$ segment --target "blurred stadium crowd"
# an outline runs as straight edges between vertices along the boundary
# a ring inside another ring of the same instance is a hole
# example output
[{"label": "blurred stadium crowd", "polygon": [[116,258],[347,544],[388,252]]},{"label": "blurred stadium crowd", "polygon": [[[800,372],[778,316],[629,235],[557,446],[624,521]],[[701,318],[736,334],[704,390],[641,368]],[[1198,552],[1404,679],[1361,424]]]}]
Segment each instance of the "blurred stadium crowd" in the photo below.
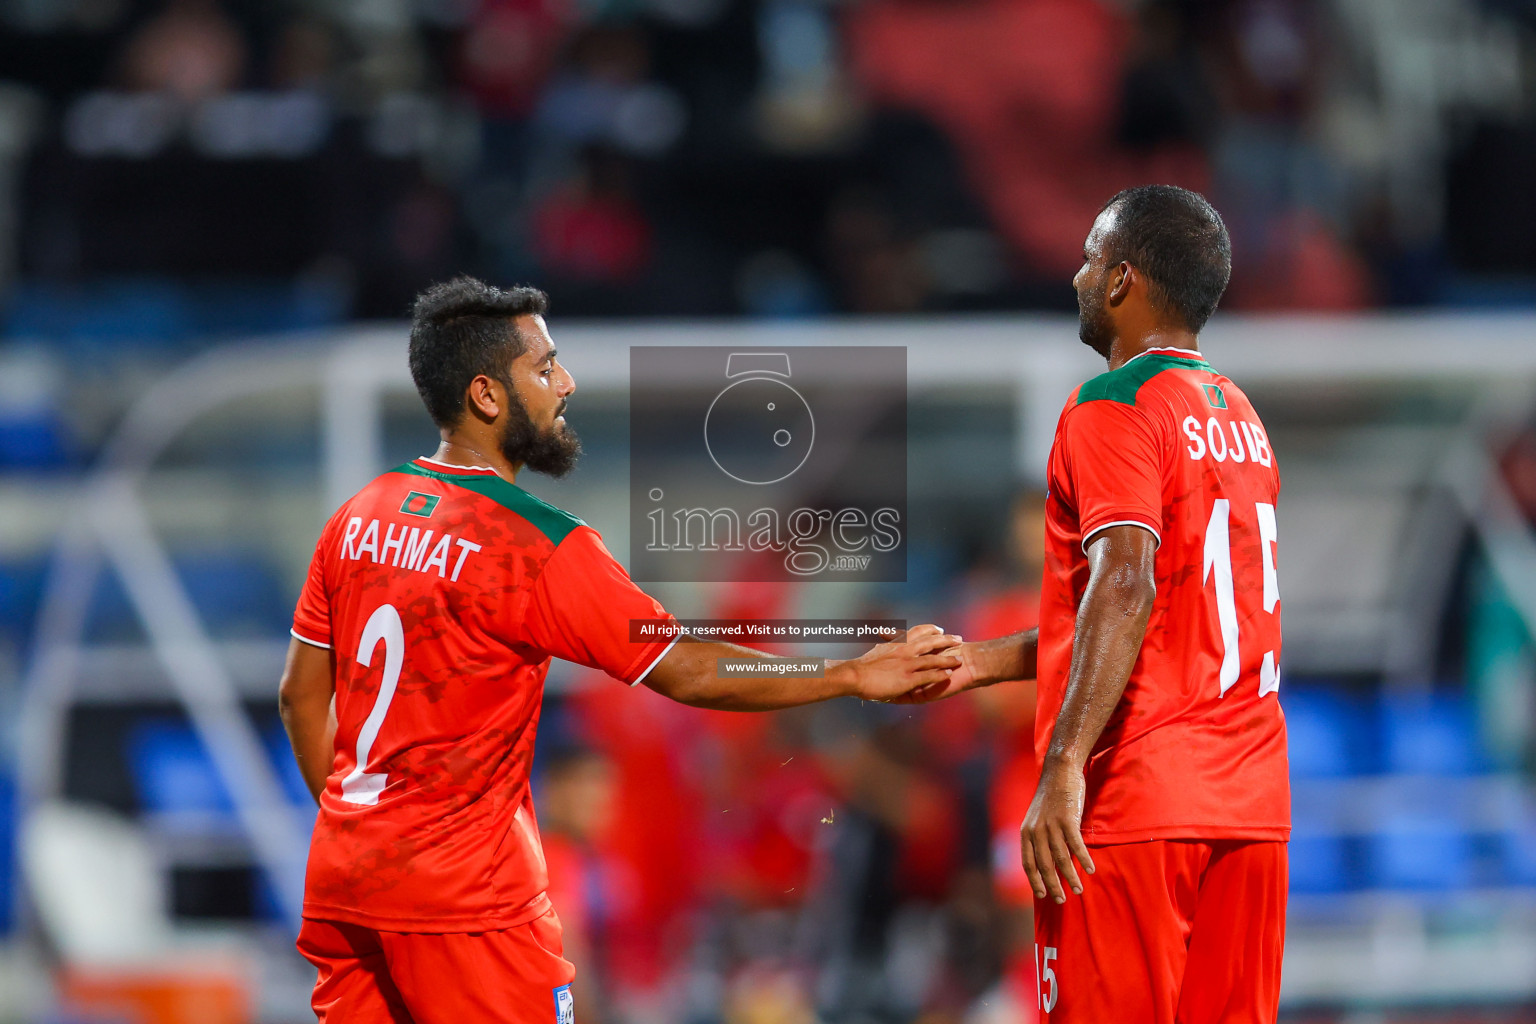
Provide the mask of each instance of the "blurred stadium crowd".
[{"label": "blurred stadium crowd", "polygon": [[6,333],[199,335],[401,314],[417,288],[454,270],[545,283],[565,315],[894,313],[921,310],[1067,308],[1083,230],[1105,197],[1127,184],[1163,179],[1208,191],[1231,223],[1237,260],[1228,308],[1343,310],[1383,304],[1495,303],[1536,299],[1529,182],[1536,173],[1536,108],[1529,84],[1536,9],[1526,0],[286,0],[13,0],[0,7],[0,278],[9,293]]}]

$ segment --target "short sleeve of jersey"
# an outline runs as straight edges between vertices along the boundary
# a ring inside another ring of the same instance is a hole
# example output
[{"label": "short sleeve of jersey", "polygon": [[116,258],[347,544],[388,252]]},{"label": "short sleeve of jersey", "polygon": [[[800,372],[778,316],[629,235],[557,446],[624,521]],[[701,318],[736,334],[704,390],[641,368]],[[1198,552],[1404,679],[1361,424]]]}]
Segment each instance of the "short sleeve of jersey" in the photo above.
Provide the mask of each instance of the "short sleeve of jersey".
[{"label": "short sleeve of jersey", "polygon": [[670,636],[643,643],[631,642],[630,622],[636,619],[673,620],[658,602],[641,590],[607,549],[596,531],[583,525],[566,536],[548,560],[533,587],[522,628],[528,641],[552,656],[604,671],[629,685],[639,682],[676,642]]},{"label": "short sleeve of jersey", "polygon": [[326,584],[325,554],[331,547],[336,519],[333,518],[322,532],[316,546],[294,615],[292,634],[298,639],[316,646],[330,648],[332,641],[329,590]]},{"label": "short sleeve of jersey", "polygon": [[1151,530],[1161,544],[1162,532],[1162,451],[1153,426],[1137,407],[1116,401],[1102,400],[1083,403],[1068,411],[1061,431],[1064,463],[1073,491],[1084,551],[1094,533],[1115,525],[1138,524]]}]

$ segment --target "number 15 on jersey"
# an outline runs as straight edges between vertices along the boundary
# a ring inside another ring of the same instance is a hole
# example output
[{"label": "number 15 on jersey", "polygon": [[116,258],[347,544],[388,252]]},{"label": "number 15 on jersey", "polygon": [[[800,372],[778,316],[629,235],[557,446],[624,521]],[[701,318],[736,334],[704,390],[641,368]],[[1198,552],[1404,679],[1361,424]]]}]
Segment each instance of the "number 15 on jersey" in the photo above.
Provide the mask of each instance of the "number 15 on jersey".
[{"label": "number 15 on jersey", "polygon": [[[1215,499],[1205,534],[1202,579],[1206,585],[1214,582],[1219,626],[1222,639],[1223,655],[1219,676],[1220,695],[1224,697],[1240,676],[1239,625],[1235,594],[1231,544],[1231,502],[1225,498]],[[1261,550],[1263,612],[1273,615],[1280,600],[1275,554],[1278,537],[1274,504],[1259,502],[1254,507]],[[1258,693],[1260,697],[1279,690],[1279,674],[1275,650],[1264,652],[1259,678]]]}]

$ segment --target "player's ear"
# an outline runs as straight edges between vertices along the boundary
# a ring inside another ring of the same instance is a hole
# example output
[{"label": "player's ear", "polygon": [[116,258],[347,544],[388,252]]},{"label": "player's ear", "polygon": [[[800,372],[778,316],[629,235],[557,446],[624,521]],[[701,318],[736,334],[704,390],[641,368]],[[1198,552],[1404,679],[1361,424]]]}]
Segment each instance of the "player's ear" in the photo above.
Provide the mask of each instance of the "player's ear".
[{"label": "player's ear", "polygon": [[501,412],[505,397],[501,383],[488,375],[482,374],[473,378],[466,392],[466,411],[487,422],[494,421]]},{"label": "player's ear", "polygon": [[1106,299],[1107,305],[1118,305],[1123,302],[1130,292],[1132,285],[1138,274],[1134,267],[1126,261],[1122,261],[1109,271],[1107,283],[1107,294]]}]

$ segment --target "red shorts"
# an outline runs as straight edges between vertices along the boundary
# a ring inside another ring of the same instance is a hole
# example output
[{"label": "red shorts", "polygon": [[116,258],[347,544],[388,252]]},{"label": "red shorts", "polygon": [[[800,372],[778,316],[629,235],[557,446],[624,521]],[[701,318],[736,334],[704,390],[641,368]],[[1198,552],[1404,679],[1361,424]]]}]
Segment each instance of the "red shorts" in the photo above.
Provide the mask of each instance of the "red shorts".
[{"label": "red shorts", "polygon": [[1288,880],[1286,846],[1283,842],[1169,840],[1090,848],[1096,873],[1079,872],[1085,891],[1059,905],[1049,898],[1036,901],[1035,953],[1039,971],[1041,1020],[1053,1024],[1108,1024],[1115,1021],[1159,1024],[1273,1024],[1278,1012]]},{"label": "red shorts", "polygon": [[570,986],[575,973],[573,965],[562,957],[561,925],[552,910],[524,925],[496,932],[435,934],[386,932],[351,924],[304,919],[297,948],[319,971],[311,1003],[321,1024],[570,1024],[574,1019]]}]

